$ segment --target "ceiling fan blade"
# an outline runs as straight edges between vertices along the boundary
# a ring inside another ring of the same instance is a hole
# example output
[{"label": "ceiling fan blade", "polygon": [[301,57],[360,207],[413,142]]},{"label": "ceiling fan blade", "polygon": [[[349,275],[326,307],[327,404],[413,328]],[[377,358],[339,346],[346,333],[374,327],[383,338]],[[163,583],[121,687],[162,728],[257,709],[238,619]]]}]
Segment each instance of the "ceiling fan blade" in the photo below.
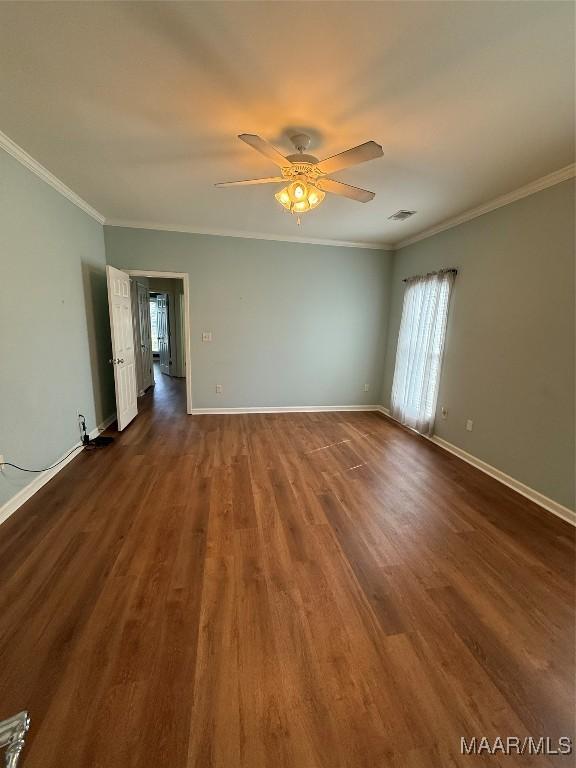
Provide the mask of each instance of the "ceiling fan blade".
[{"label": "ceiling fan blade", "polygon": [[250,185],[254,185],[272,183],[278,183],[286,181],[282,176],[279,177],[268,177],[264,178],[254,179],[217,183],[213,186],[220,187],[239,186]]},{"label": "ceiling fan blade", "polygon": [[344,196],[363,203],[369,202],[375,197],[375,193],[331,179],[325,178],[321,178],[316,183],[321,190],[338,195]]},{"label": "ceiling fan blade", "polygon": [[279,167],[287,167],[291,165],[290,161],[282,155],[269,143],[257,135],[249,134],[242,134],[237,137],[264,155],[275,164]]},{"label": "ceiling fan blade", "polygon": [[316,167],[324,173],[330,174],[348,167],[383,156],[383,151],[381,146],[373,141],[368,141],[358,146],[320,161]]}]

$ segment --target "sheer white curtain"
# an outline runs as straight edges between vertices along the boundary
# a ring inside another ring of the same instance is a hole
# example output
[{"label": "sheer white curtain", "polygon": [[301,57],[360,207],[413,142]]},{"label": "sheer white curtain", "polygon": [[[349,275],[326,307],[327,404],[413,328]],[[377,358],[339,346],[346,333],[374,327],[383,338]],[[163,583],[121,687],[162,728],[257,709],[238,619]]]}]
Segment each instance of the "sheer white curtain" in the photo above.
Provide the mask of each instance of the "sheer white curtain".
[{"label": "sheer white curtain", "polygon": [[450,295],[456,270],[446,270],[434,274],[407,279],[398,343],[391,399],[391,413],[395,419],[423,434],[431,434],[433,429]]}]

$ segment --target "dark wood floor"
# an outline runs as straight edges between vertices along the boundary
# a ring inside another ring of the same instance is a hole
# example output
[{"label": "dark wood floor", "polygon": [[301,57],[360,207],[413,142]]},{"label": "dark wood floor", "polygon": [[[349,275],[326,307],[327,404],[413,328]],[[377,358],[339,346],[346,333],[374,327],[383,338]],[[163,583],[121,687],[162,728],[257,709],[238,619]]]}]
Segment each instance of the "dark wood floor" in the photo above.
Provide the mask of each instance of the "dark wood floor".
[{"label": "dark wood floor", "polygon": [[566,764],[563,758],[460,757],[460,736],[573,736],[574,541],[572,528],[459,460],[375,413],[286,414],[186,417],[182,382],[162,377],[155,393],[145,396],[143,413],[107,450],[83,453],[0,528],[0,719],[27,707],[33,720],[22,768],[261,768],[443,768],[462,765],[525,766]]}]

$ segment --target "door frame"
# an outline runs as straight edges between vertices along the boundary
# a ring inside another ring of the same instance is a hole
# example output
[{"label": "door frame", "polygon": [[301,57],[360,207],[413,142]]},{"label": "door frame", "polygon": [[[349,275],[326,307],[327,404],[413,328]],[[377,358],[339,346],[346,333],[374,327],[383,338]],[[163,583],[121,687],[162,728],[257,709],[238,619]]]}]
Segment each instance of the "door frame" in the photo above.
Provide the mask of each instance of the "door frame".
[{"label": "door frame", "polygon": [[184,327],[185,369],[186,388],[187,414],[192,415],[192,380],[190,335],[191,337],[190,317],[189,273],[135,269],[123,269],[128,275],[133,276],[156,278],[181,279],[183,281],[184,297]]}]

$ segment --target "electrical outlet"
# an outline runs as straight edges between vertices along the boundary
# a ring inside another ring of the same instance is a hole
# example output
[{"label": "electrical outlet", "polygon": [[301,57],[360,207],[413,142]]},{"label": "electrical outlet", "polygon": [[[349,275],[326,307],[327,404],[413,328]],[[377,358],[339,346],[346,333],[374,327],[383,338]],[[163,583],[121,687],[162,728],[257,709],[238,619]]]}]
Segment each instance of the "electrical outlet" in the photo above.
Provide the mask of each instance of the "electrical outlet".
[{"label": "electrical outlet", "polygon": [[466,422],[466,430],[470,432],[473,431],[473,421],[472,419],[468,419]]},{"label": "electrical outlet", "polygon": [[212,332],[203,332],[202,335],[202,342],[211,342],[212,340]]},{"label": "electrical outlet", "polygon": [[365,384],[364,387],[364,392],[368,392],[369,390],[369,384]]},{"label": "electrical outlet", "polygon": [[217,394],[222,394],[223,392],[223,386],[220,384],[216,384],[215,390]]},{"label": "electrical outlet", "polygon": [[442,419],[446,419],[448,415],[448,410],[446,407],[442,407],[441,410],[441,417]]}]

